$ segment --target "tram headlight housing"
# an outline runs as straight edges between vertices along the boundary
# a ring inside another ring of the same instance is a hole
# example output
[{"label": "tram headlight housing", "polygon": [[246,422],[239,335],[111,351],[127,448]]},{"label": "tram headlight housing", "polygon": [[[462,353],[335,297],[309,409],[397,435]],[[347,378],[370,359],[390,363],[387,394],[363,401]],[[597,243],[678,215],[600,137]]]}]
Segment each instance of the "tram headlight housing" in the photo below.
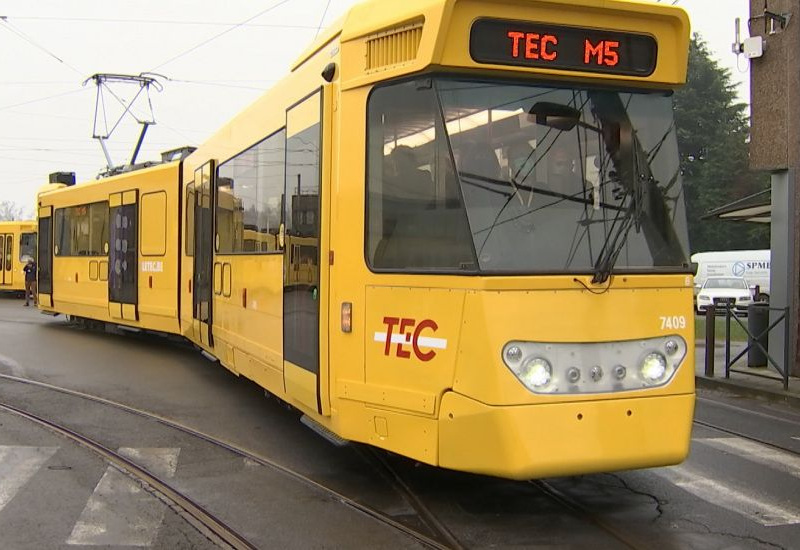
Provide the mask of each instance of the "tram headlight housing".
[{"label": "tram headlight housing", "polygon": [[647,389],[665,386],[671,381],[687,356],[688,348],[685,340],[676,334],[655,338],[614,342],[574,343],[538,342],[516,340],[506,343],[501,353],[503,363],[528,390],[537,394],[598,394]]},{"label": "tram headlight housing", "polygon": [[644,381],[649,384],[654,384],[660,382],[664,378],[667,373],[667,361],[664,355],[658,352],[652,352],[644,357],[640,365],[640,373],[643,380]]},{"label": "tram headlight housing", "polygon": [[520,381],[528,388],[534,391],[542,392],[549,386],[552,379],[552,366],[546,359],[539,357],[534,357],[526,360],[516,369],[512,369]]}]

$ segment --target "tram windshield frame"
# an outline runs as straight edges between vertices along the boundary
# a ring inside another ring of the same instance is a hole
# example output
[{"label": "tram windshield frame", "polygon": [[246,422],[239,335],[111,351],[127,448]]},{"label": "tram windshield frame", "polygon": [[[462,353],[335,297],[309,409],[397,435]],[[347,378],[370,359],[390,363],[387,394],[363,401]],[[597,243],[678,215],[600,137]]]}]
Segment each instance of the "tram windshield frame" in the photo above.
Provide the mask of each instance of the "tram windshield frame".
[{"label": "tram windshield frame", "polygon": [[372,89],[367,105],[367,192],[365,254],[369,268],[376,272],[449,273],[491,275],[548,274],[594,274],[596,282],[603,282],[613,273],[689,273],[688,234],[671,94],[663,91],[557,86],[536,81],[487,81],[464,77],[429,76],[388,83]]}]

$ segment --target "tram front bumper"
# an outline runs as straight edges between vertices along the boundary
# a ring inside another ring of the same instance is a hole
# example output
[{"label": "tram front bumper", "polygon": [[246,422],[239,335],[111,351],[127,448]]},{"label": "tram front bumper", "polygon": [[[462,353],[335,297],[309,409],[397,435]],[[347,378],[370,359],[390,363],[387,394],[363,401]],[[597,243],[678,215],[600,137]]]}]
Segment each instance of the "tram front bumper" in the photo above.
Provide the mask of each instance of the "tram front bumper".
[{"label": "tram front bumper", "polygon": [[695,397],[694,393],[642,398],[621,398],[604,400],[512,406],[489,406],[454,392],[448,392],[443,397],[441,404],[439,439],[439,466],[447,468],[515,479],[532,479],[672,465],[682,462],[689,452]]}]

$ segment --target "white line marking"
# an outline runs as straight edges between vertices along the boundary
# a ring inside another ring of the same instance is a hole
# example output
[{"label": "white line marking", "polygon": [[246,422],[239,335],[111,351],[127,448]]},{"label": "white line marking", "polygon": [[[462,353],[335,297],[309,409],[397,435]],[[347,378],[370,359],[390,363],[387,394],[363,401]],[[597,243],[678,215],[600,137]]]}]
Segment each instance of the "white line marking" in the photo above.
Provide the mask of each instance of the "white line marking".
[{"label": "white line marking", "polygon": [[26,371],[18,362],[13,359],[9,357],[4,355],[0,355],[0,365],[3,365],[9,368],[13,376],[21,377],[25,377]]},{"label": "white line marking", "polygon": [[0,511],[4,508],[14,497],[21,488],[37,473],[44,463],[48,461],[58,449],[58,447],[0,446]]},{"label": "white line marking", "polygon": [[[418,339],[418,346],[439,349],[447,349],[447,339],[420,336]],[[393,334],[391,340],[391,344],[404,344],[411,345],[411,334]],[[387,333],[375,332],[374,339],[377,342],[385,343],[387,338]]]},{"label": "white line marking", "polygon": [[791,439],[795,440],[800,441],[800,437],[791,437]]},{"label": "white line marking", "polygon": [[800,509],[787,502],[771,501],[754,494],[748,494],[735,488],[729,487],[711,479],[684,466],[678,466],[657,471],[657,474],[665,478],[701,499],[744,516],[757,523],[766,526],[775,526],[795,524],[800,523]]},{"label": "white line marking", "polygon": [[698,440],[703,444],[722,450],[732,450],[736,455],[800,478],[800,459],[790,453],[769,447],[765,445],[740,438],[709,438]]},{"label": "white line marking", "polygon": [[[109,467],[99,482],[74,527],[66,544],[75,545],[131,546],[143,547],[153,545],[167,507],[156,498],[143,490],[138,483],[115,468]],[[172,477],[176,471],[179,448],[146,448],[142,449],[120,448],[119,453],[141,465],[156,476],[164,478]]]}]

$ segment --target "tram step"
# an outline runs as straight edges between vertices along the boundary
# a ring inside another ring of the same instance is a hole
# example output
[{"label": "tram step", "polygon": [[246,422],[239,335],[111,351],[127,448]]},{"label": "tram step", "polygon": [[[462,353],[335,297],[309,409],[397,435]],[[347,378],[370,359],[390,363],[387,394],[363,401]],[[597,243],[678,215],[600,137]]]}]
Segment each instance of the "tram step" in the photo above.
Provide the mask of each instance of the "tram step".
[{"label": "tram step", "polygon": [[342,447],[348,444],[349,441],[340,437],[317,422],[307,415],[303,415],[300,419],[302,423],[337,447]]}]

